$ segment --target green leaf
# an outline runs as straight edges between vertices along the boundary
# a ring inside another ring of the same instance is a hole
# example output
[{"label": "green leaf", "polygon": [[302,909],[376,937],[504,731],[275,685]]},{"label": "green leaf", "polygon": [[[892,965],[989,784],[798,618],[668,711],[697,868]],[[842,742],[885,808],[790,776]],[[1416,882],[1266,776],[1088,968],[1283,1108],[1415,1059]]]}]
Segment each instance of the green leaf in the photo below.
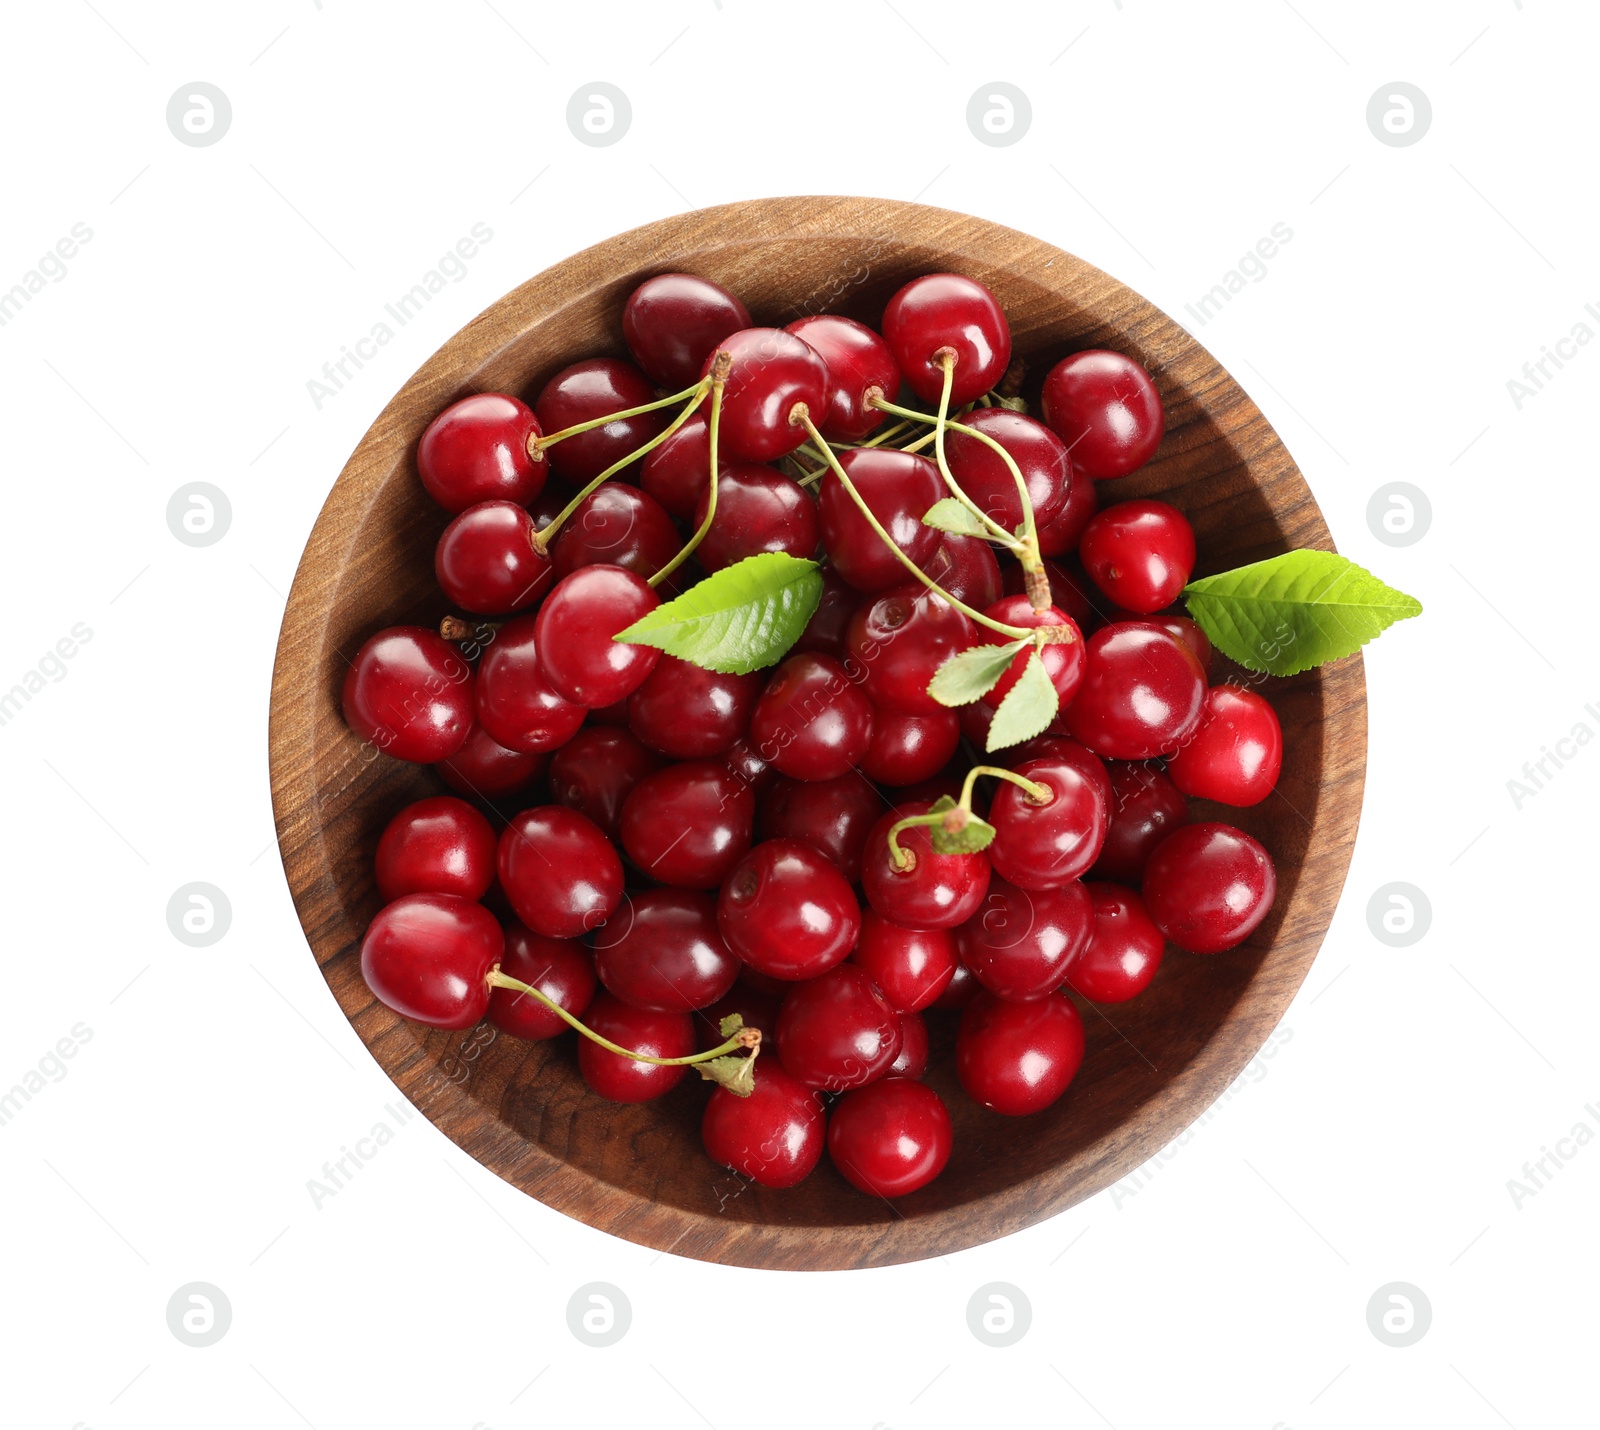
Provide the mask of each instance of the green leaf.
[{"label": "green leaf", "polygon": [[1036,649],[1030,656],[1018,681],[1002,700],[989,729],[986,748],[990,753],[1022,742],[1044,732],[1059,709],[1059,696]]},{"label": "green leaf", "polygon": [[976,853],[986,849],[996,836],[994,827],[976,815],[969,815],[961,829],[954,831],[949,830],[942,825],[935,825],[930,828],[930,842],[935,852],[942,854]]},{"label": "green leaf", "polygon": [[750,1096],[754,1086],[754,1075],[755,1057],[729,1054],[691,1065],[703,1078],[717,1083],[740,1097]]},{"label": "green leaf", "polygon": [[719,1025],[720,1032],[723,1039],[729,1039],[744,1027],[742,1016],[737,1013],[730,1013],[721,1019]]},{"label": "green leaf", "polygon": [[794,645],[819,604],[823,582],[814,562],[776,551],[753,555],[708,577],[682,595],[652,611],[615,637],[619,641],[649,645],[693,664],[722,673],[743,674],[774,664]]},{"label": "green leaf", "polygon": [[1360,566],[1335,552],[1298,550],[1189,583],[1184,592],[1189,612],[1216,647],[1245,668],[1284,677],[1350,655],[1397,621],[1421,614],[1421,602],[1392,588]]},{"label": "green leaf", "polygon": [[923,516],[922,523],[940,530],[983,539],[992,539],[993,533],[971,509],[954,497],[946,497],[935,503]]},{"label": "green leaf", "polygon": [[1016,655],[1030,643],[1025,638],[1003,645],[979,645],[951,656],[936,671],[927,688],[927,693],[944,706],[956,707],[968,704],[986,694],[1003,676]]}]

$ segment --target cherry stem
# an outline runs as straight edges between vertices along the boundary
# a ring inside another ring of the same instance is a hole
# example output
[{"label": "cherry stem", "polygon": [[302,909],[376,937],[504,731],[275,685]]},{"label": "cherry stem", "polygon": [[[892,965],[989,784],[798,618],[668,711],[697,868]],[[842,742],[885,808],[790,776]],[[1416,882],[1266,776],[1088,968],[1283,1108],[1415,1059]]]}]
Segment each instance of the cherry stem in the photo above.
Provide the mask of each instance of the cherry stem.
[{"label": "cherry stem", "polygon": [[1042,806],[1054,801],[1054,793],[1049,786],[1028,779],[1004,768],[979,765],[969,769],[963,784],[959,806],[970,812],[973,790],[976,780],[981,776],[997,777],[1008,781],[1022,788],[1034,804]]},{"label": "cherry stem", "polygon": [[893,424],[870,439],[859,444],[863,447],[877,447],[910,428],[914,425],[904,419]]},{"label": "cherry stem", "polygon": [[1031,631],[994,620],[957,599],[924,572],[897,544],[880,523],[806,412],[802,411],[795,420],[804,426],[827,461],[829,466],[869,525],[902,564],[922,584],[977,623],[1011,639],[1031,639]]},{"label": "cherry stem", "polygon": [[709,481],[707,509],[704,517],[686,544],[668,563],[647,580],[648,586],[655,588],[675,571],[695,550],[706,535],[716,515],[719,487],[719,458],[718,447],[721,407],[731,359],[729,354],[719,351],[713,365],[711,377],[708,434]]},{"label": "cherry stem", "polygon": [[438,630],[441,638],[447,641],[458,642],[481,638],[486,634],[494,634],[505,622],[489,620],[480,620],[473,622],[457,616],[447,615],[441,619]]},{"label": "cherry stem", "polygon": [[934,439],[936,462],[942,477],[953,495],[995,533],[998,540],[1009,549],[1020,553],[1021,544],[1015,536],[976,504],[955,480],[948,466],[945,451],[945,433],[950,424],[949,413],[949,400],[953,383],[956,354],[946,348],[939,356],[944,375],[939,405],[935,420]]},{"label": "cherry stem", "polygon": [[653,411],[701,394],[705,391],[706,383],[704,378],[693,387],[648,403],[611,413],[570,426],[551,434],[529,437],[527,446],[530,457],[539,461],[544,450],[566,438],[621,420]]},{"label": "cherry stem", "polygon": [[762,1035],[759,1029],[752,1027],[742,1028],[718,1047],[691,1055],[674,1058],[660,1058],[625,1048],[596,1033],[563,1007],[536,988],[503,973],[497,964],[488,975],[488,986],[510,989],[533,997],[583,1036],[617,1055],[637,1061],[662,1066],[686,1066],[708,1061],[735,1052],[741,1048],[749,1048],[753,1059],[760,1047]]}]

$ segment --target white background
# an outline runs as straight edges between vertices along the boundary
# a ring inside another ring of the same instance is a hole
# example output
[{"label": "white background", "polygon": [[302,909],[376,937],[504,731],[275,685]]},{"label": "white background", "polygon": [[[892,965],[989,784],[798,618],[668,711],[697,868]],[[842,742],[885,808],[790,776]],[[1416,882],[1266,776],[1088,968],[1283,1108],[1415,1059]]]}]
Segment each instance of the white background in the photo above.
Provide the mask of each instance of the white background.
[{"label": "white background", "polygon": [[[83,1023],[93,1035],[0,1132],[5,1223],[0,1418],[16,1427],[503,1427],[541,1425],[965,1427],[1006,1414],[1073,1428],[1592,1425],[1597,1146],[1583,1145],[1518,1206],[1506,1184],[1580,1121],[1600,1131],[1592,887],[1600,748],[1589,744],[1518,810],[1506,782],[1600,704],[1592,599],[1595,465],[1586,431],[1600,355],[1587,347],[1518,411],[1506,384],[1600,302],[1592,92],[1600,16],[1582,3],[1076,0],[998,5],[672,0],[634,6],[283,0],[243,5],[70,1],[5,9],[3,290],[80,221],[94,238],[0,333],[7,501],[0,690],[21,679],[79,621],[93,637],[0,731],[7,906],[0,1089]],[[1297,456],[1340,546],[1427,607],[1367,652],[1372,746],[1360,840],[1333,930],[1266,1060],[1135,1196],[1105,1194],[1019,1236],[923,1265],[833,1276],[740,1272],[658,1255],[567,1221],[497,1180],[418,1116],[320,1210],[305,1186],[397,1098],[330,997],[301,936],[276,853],[265,760],[269,677],[284,600],[310,526],[341,464],[388,397],[439,343],[506,290],[588,243],[665,214],[744,197],[815,191],[919,198],[1034,232],[1111,271],[1188,324],[1255,397]],[[477,221],[494,231],[467,273],[319,411],[305,386]],[[614,147],[584,147],[565,125],[568,96],[599,79],[629,95],[633,127]],[[227,892],[233,924],[220,944],[194,950],[168,933],[167,899],[195,879]],[[185,147],[166,127],[168,97],[198,79],[229,95],[233,126],[214,147]],[[1033,128],[1011,147],[985,147],[966,127],[968,97],[998,79],[1030,96]],[[623,1289],[634,1321],[613,1348],[581,1345],[566,1326],[568,1296],[593,1280]],[[164,516],[173,491],[201,479],[227,492],[233,525],[203,550],[175,541]],[[1365,123],[1368,97],[1396,79],[1428,94],[1433,126],[1410,148],[1382,145]],[[1368,898],[1392,880],[1425,890],[1433,924],[1412,948],[1388,948],[1368,930]],[[995,1280],[1027,1294],[1033,1325],[1013,1348],[982,1345],[967,1328],[968,1297]],[[168,1297],[193,1280],[226,1292],[232,1328],[211,1348],[185,1346],[167,1328]],[[1383,545],[1365,516],[1374,490],[1401,479],[1428,493],[1433,525],[1414,546]],[[1434,1315],[1423,1340],[1394,1349],[1367,1328],[1368,1298],[1394,1280],[1422,1289]],[[1202,328],[1186,310],[1279,221],[1294,232],[1266,272]]]}]

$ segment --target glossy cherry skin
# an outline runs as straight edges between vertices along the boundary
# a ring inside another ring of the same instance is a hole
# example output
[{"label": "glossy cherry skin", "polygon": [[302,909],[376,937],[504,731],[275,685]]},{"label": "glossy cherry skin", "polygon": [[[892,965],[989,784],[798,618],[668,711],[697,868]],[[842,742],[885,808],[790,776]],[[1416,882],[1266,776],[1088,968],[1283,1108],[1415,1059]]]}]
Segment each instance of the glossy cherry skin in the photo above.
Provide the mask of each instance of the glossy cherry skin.
[{"label": "glossy cherry skin", "polygon": [[423,432],[417,451],[418,474],[431,497],[449,512],[457,514],[483,501],[504,500],[525,505],[539,496],[550,467],[547,461],[529,456],[528,441],[542,432],[532,410],[516,398],[496,393],[478,393],[458,400],[438,415]]},{"label": "glossy cherry skin", "polygon": [[781,775],[761,798],[757,823],[761,839],[788,839],[806,843],[827,857],[852,884],[859,879],[862,853],[868,832],[883,810],[883,798],[860,773],[852,772],[829,781],[800,781]]},{"label": "glossy cherry skin", "polygon": [[[647,454],[642,463],[639,478],[639,486],[657,501],[674,518],[686,520],[692,517],[696,504],[708,485],[709,473],[708,406],[703,404],[680,427]],[[719,443],[719,473],[726,473],[738,458],[731,458]]]},{"label": "glossy cherry skin", "polygon": [[494,878],[496,837],[487,819],[472,806],[453,796],[435,796],[408,805],[391,819],[380,838],[375,856],[375,874],[379,892],[387,902],[410,893],[447,893],[475,900],[483,898]]},{"label": "glossy cherry skin", "polygon": [[708,1157],[761,1185],[774,1188],[792,1187],[809,1175],[820,1159],[825,1144],[826,1120],[819,1094],[791,1077],[772,1057],[759,1061],[754,1079],[754,1090],[746,1098],[720,1086],[713,1090],[702,1119],[702,1140]]},{"label": "glossy cherry skin", "polygon": [[656,882],[683,889],[716,888],[750,849],[756,802],[752,791],[717,759],[675,763],[639,781],[623,805],[620,829],[621,844],[634,865]]},{"label": "glossy cherry skin", "polygon": [[[820,535],[816,503],[795,481],[773,467],[751,462],[735,462],[719,475],[717,510],[694,556],[709,574],[758,553],[782,552],[805,559],[815,556]],[[710,500],[709,485],[700,495],[694,513],[695,530],[704,522]]]},{"label": "glossy cherry skin", "polygon": [[826,412],[811,414],[822,435],[831,442],[858,442],[880,424],[884,414],[867,401],[872,394],[894,401],[902,378],[887,342],[877,333],[860,323],[841,315],[825,314],[805,317],[787,325],[785,330],[807,342],[823,360],[830,380]]},{"label": "glossy cherry skin", "polygon": [[582,814],[558,804],[523,811],[512,819],[501,833],[497,856],[499,882],[519,919],[533,931],[554,938],[578,937],[603,923],[619,905],[623,890],[623,871],[619,855],[600,829]]},{"label": "glossy cherry skin", "polygon": [[717,927],[715,900],[708,894],[686,889],[651,889],[626,896],[616,912],[589,937],[599,980],[613,996],[638,1008],[688,1012],[713,1004],[732,989],[741,965],[728,949]]},{"label": "glossy cherry skin", "polygon": [[871,909],[863,913],[861,934],[849,959],[871,977],[891,1006],[901,1013],[914,1013],[935,1004],[950,983],[958,964],[955,937],[949,930],[916,930],[897,925]]},{"label": "glossy cherry skin", "polygon": [[792,653],[812,653],[826,655],[842,661],[847,653],[845,643],[846,632],[856,609],[863,599],[862,593],[847,583],[834,566],[830,564],[821,568],[823,588],[818,607],[792,649]]},{"label": "glossy cherry skin", "polygon": [[710,671],[665,654],[652,672],[628,700],[628,727],[644,744],[676,760],[700,759],[725,752],[746,733],[764,681],[759,671],[741,675]]},{"label": "glossy cherry skin", "polygon": [[1032,890],[1056,888],[1078,878],[1090,868],[1104,844],[1109,823],[1109,804],[1101,781],[1086,773],[1079,760],[1042,757],[1014,766],[1015,773],[1049,790],[1051,798],[1042,805],[1018,785],[1002,781],[986,817],[996,832],[987,852],[995,872],[1023,888]]},{"label": "glossy cherry skin", "polygon": [[958,1011],[965,1008],[983,988],[964,965],[958,963],[949,983],[932,1006],[937,1011]]},{"label": "glossy cherry skin", "polygon": [[459,1029],[471,1027],[481,1019],[489,1003],[488,973],[501,957],[504,941],[499,922],[480,904],[453,894],[410,893],[386,905],[371,922],[362,941],[360,960],[362,974],[370,989],[383,1003],[404,1017],[436,1028]]},{"label": "glossy cherry skin", "polygon": [[959,718],[955,710],[942,708],[935,714],[919,716],[880,711],[875,715],[873,738],[859,766],[861,772],[877,783],[893,787],[912,786],[936,776],[949,763],[958,748],[961,732]]},{"label": "glossy cherry skin", "polygon": [[882,593],[858,607],[847,631],[846,644],[850,659],[845,668],[857,680],[877,707],[905,714],[932,716],[950,712],[927,692],[929,682],[946,660],[978,643],[978,628],[966,615],[919,583],[906,583]]},{"label": "glossy cherry skin", "polygon": [[1203,669],[1209,672],[1212,661],[1213,649],[1209,639],[1193,619],[1184,615],[1172,613],[1159,613],[1145,618],[1149,621],[1160,626],[1188,646],[1195,654]]},{"label": "glossy cherry skin", "polygon": [[1118,622],[1103,628],[1088,639],[1082,684],[1064,716],[1068,733],[1105,759],[1144,760],[1179,749],[1199,725],[1206,691],[1205,673],[1191,649],[1161,627],[1149,622]]},{"label": "glossy cherry skin", "polygon": [[544,772],[548,761],[546,755],[512,750],[500,744],[479,723],[475,723],[461,749],[434,766],[445,783],[460,794],[492,801],[523,793],[530,789]]},{"label": "glossy cherry skin", "polygon": [[[691,1055],[695,1051],[694,1029],[689,1013],[637,1009],[602,991],[593,999],[584,1021],[595,1032],[626,1049],[653,1057],[672,1058]],[[623,1057],[580,1035],[578,1050],[579,1071],[592,1091],[612,1101],[627,1103],[648,1101],[670,1091],[689,1072],[688,1066],[661,1066]]]},{"label": "glossy cherry skin", "polygon": [[784,998],[776,1030],[776,1050],[785,1070],[808,1087],[835,1092],[862,1086],[885,1074],[900,1050],[901,1032],[899,1016],[867,974],[856,964],[844,963],[797,985]]},{"label": "glossy cherry skin", "polygon": [[725,880],[718,901],[718,923],[727,944],[750,968],[774,978],[797,980],[813,978],[841,962],[856,942],[860,926],[860,910],[851,886],[830,860],[810,846],[793,840],[773,839],[757,844]]},{"label": "glossy cherry skin", "polygon": [[659,599],[641,576],[614,565],[583,566],[558,582],[537,613],[535,637],[540,653],[540,664],[552,689],[562,698],[590,708],[608,706],[633,693],[655,667],[661,653],[656,647],[615,641],[613,637],[659,606]]},{"label": "glossy cherry skin", "polygon": [[[534,406],[542,432],[547,436],[575,425],[657,400],[655,388],[643,372],[624,359],[596,358],[573,364],[554,375],[543,387]],[[580,487],[660,433],[671,419],[671,413],[660,409],[623,419],[565,438],[544,451],[556,475]],[[631,481],[637,474],[637,463],[631,463],[618,474]]]},{"label": "glossy cherry skin", "polygon": [[1181,511],[1169,504],[1152,500],[1120,502],[1104,509],[1090,520],[1081,538],[1079,553],[1087,572],[1104,593],[1123,608],[1140,616],[1159,611],[1174,602],[1187,584],[1195,562],[1196,552],[1194,530]]},{"label": "glossy cherry skin", "polygon": [[760,757],[747,735],[736,742],[721,756],[722,763],[738,780],[759,797],[780,777],[777,771]]},{"label": "glossy cherry skin", "polygon": [[630,731],[613,727],[589,726],[582,729],[550,759],[549,784],[555,801],[588,817],[614,842],[620,839],[622,808],[627,797],[640,780],[664,767],[666,760],[643,745]]},{"label": "glossy cherry skin", "polygon": [[698,380],[706,360],[718,343],[733,333],[750,326],[750,315],[742,302],[718,284],[691,274],[667,273],[647,279],[631,292],[622,312],[623,336],[636,362],[651,379],[671,392],[687,388]]},{"label": "glossy cherry skin", "polygon": [[1104,762],[1080,743],[1064,735],[1049,732],[1001,752],[1005,766],[1015,771],[1028,761],[1038,759],[1060,760],[1071,764],[1099,790],[1108,822],[1115,804],[1112,782]]},{"label": "glossy cherry skin", "polygon": [[435,575],[444,594],[454,606],[471,613],[490,615],[514,612],[534,604],[553,583],[556,573],[549,559],[532,546],[533,523],[524,507],[508,501],[493,501],[476,504],[455,517],[442,534],[435,550]]},{"label": "glossy cherry skin", "polygon": [[1057,994],[1027,1002],[1010,1002],[980,990],[963,1011],[956,1038],[956,1074],[965,1092],[984,1107],[1006,1115],[1019,1116],[1043,1110],[1057,1100],[1065,1091],[1081,1064],[1086,1041],[1081,1016],[1067,997]]},{"label": "glossy cherry skin", "polygon": [[906,1196],[929,1184],[946,1167],[954,1143],[949,1114],[937,1093],[926,1085],[908,1077],[889,1077],[848,1093],[834,1108],[827,1133],[830,1159],[845,1178],[862,1193],[887,1198]]},{"label": "glossy cherry skin", "polygon": [[903,803],[881,817],[868,836],[863,855],[861,883],[872,908],[884,917],[912,929],[950,929],[966,921],[982,903],[990,878],[990,863],[983,853],[949,855],[934,853],[927,826],[914,826],[896,835],[901,849],[912,857],[909,868],[894,867],[888,844],[889,830],[903,817],[927,812],[927,801]]},{"label": "glossy cherry skin", "polygon": [[1115,884],[1096,883],[1087,885],[1093,904],[1093,925],[1088,944],[1067,969],[1066,985],[1081,996],[1098,1003],[1126,1002],[1149,986],[1156,974],[1165,948],[1165,937],[1150,918],[1137,892]]},{"label": "glossy cherry skin", "polygon": [[[898,547],[919,566],[931,559],[940,544],[941,531],[922,522],[923,515],[946,493],[935,464],[920,455],[884,448],[854,448],[839,454],[839,462],[867,506]],[[909,573],[866,520],[835,472],[828,470],[820,481],[818,505],[823,545],[832,563],[847,582],[861,591],[874,592],[904,583]]]},{"label": "glossy cherry skin", "polygon": [[954,932],[960,960],[990,993],[1020,1003],[1053,995],[1063,982],[1070,964],[1087,947],[1093,922],[1092,901],[1083,883],[1075,881],[1053,889],[1023,890],[996,875],[991,880],[982,908]]},{"label": "glossy cherry skin", "polygon": [[703,1051],[720,1046],[728,1040],[720,1031],[721,1019],[730,1014],[739,1013],[744,1027],[759,1028],[767,1042],[765,1047],[770,1052],[782,999],[790,985],[786,982],[779,982],[780,992],[773,992],[755,988],[746,981],[750,970],[745,969],[735,986],[719,1000],[694,1014],[699,1049]]},{"label": "glossy cherry skin", "polygon": [[[1072,480],[1072,464],[1065,445],[1047,426],[1025,415],[998,406],[977,409],[961,420],[963,424],[999,443],[1012,457],[1023,476],[1037,525],[1049,522],[1065,505]],[[952,476],[978,507],[1013,533],[1023,523],[1024,515],[1014,476],[1000,455],[976,437],[959,432],[946,435],[946,457]]]},{"label": "glossy cherry skin", "polygon": [[648,579],[674,558],[682,543],[676,527],[662,506],[646,492],[612,480],[587,497],[560,528],[551,549],[555,577],[565,576],[583,566],[602,564],[619,566]]},{"label": "glossy cherry skin", "polygon": [[[513,921],[505,930],[505,951],[500,963],[501,972],[538,990],[581,1020],[597,992],[598,985],[590,953],[578,940],[546,938]],[[532,996],[519,990],[497,987],[491,990],[487,1018],[498,1030],[531,1041],[547,1040],[569,1030],[569,1025]]]},{"label": "glossy cherry skin", "polygon": [[999,600],[1004,591],[1002,573],[993,546],[978,538],[943,532],[939,546],[922,568],[938,585],[963,604],[981,610]]},{"label": "glossy cherry skin", "polygon": [[927,1070],[930,1054],[929,1037],[925,1020],[917,1012],[903,1012],[899,1014],[901,1031],[900,1051],[885,1073],[884,1078],[902,1077],[920,1079]]},{"label": "glossy cherry skin", "polygon": [[[1088,593],[1094,590],[1092,584],[1057,561],[1046,559],[1042,563],[1049,589],[1052,605],[1072,618],[1083,630],[1088,631],[1103,623]],[[1025,595],[1025,577],[1020,565],[1008,564],[1003,574],[1003,588],[1006,595]],[[1109,604],[1096,592],[1102,604]]]},{"label": "glossy cherry skin", "polygon": [[949,402],[951,410],[975,399],[993,387],[1005,373],[1011,354],[1010,330],[1003,311],[990,289],[970,278],[955,274],[932,274],[910,281],[891,298],[883,314],[882,331],[908,386],[925,402],[938,403],[943,389],[944,372],[937,354],[945,347],[954,350],[956,360]]},{"label": "glossy cherry skin", "polygon": [[1141,892],[1151,920],[1176,945],[1193,953],[1217,953],[1233,947],[1249,936],[1269,912],[1276,895],[1276,873],[1270,856],[1257,840],[1230,825],[1205,821],[1179,828],[1155,847],[1145,865]]},{"label": "glossy cherry skin", "polygon": [[1098,497],[1094,482],[1081,467],[1075,467],[1064,504],[1048,523],[1039,524],[1037,531],[1041,554],[1046,557],[1057,558],[1073,553],[1078,549],[1082,534],[1097,509]]},{"label": "glossy cherry skin", "polygon": [[[1071,639],[1048,642],[1040,653],[1040,658],[1063,706],[1073,699],[1084,676],[1086,645],[1076,621],[1054,606],[1036,612],[1026,596],[1006,596],[983,612],[992,619],[1024,629],[1065,628]],[[1030,646],[1020,651],[995,686],[981,697],[983,703],[996,710],[1020,677],[1033,651]],[[990,644],[1007,644],[1010,638],[984,628],[979,638]]]},{"label": "glossy cherry skin", "polygon": [[789,657],[776,668],[756,704],[749,731],[759,755],[785,775],[806,780],[831,780],[849,772],[864,756],[872,739],[873,715],[869,698],[850,680],[840,663],[824,655],[804,654]]},{"label": "glossy cherry skin", "polygon": [[1169,834],[1189,820],[1187,801],[1169,777],[1156,764],[1108,762],[1106,766],[1113,793],[1105,842],[1090,872],[1092,878],[1138,884],[1150,853]]},{"label": "glossy cherry skin", "polygon": [[475,707],[479,723],[496,742],[518,752],[537,753],[559,748],[574,736],[585,718],[584,706],[561,697],[552,687],[539,658],[538,615],[529,614],[507,622],[495,635],[479,665]]},{"label": "glossy cherry skin", "polygon": [[359,738],[398,759],[430,764],[448,757],[464,744],[473,722],[474,673],[454,647],[425,627],[395,626],[376,633],[361,646],[344,676],[341,703],[346,724]]},{"label": "glossy cherry skin", "polygon": [[1226,684],[1208,689],[1199,726],[1187,742],[1168,760],[1167,768],[1172,781],[1184,794],[1235,806],[1250,806],[1265,798],[1274,789],[1281,769],[1283,742],[1281,726],[1270,704],[1257,693]]},{"label": "glossy cherry skin", "polygon": [[1137,361],[1109,350],[1085,350],[1058,361],[1045,378],[1041,395],[1043,419],[1069,447],[1075,469],[1098,481],[1124,477],[1148,461],[1158,449],[1165,428],[1161,401],[1149,373]]},{"label": "glossy cherry skin", "polygon": [[757,462],[770,462],[798,448],[807,438],[806,428],[795,419],[797,406],[803,405],[815,423],[827,410],[828,371],[821,357],[806,342],[781,329],[752,327],[741,330],[718,343],[716,351],[728,353],[732,360],[719,418],[719,452]]}]

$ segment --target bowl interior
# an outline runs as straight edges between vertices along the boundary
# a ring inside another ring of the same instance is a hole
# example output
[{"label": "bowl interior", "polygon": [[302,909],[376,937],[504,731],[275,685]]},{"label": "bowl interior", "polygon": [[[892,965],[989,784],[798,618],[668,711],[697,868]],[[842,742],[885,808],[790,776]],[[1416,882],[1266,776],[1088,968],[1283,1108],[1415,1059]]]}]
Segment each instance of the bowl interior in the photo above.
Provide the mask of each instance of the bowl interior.
[{"label": "bowl interior", "polygon": [[1280,891],[1274,911],[1244,947],[1210,958],[1169,951],[1153,987],[1123,1007],[1081,1005],[1089,1039],[1083,1067],[1066,1096],[1045,1112],[1018,1120],[983,1112],[954,1083],[949,1015],[929,1014],[933,1059],[928,1080],[946,1100],[955,1124],[955,1154],[940,1179],[892,1205],[857,1194],[826,1163],[799,1188],[769,1192],[709,1163],[699,1144],[704,1084],[692,1078],[658,1102],[624,1107],[594,1097],[578,1077],[572,1039],[532,1045],[480,1028],[464,1033],[431,1032],[397,1018],[370,996],[358,972],[359,937],[380,905],[371,870],[381,827],[405,802],[445,788],[432,771],[382,757],[344,728],[337,692],[349,658],[372,631],[404,620],[433,625],[446,610],[432,574],[432,549],[446,521],[415,478],[415,440],[438,409],[467,392],[498,389],[531,399],[551,373],[585,356],[623,354],[618,315],[628,291],[646,275],[678,269],[703,274],[741,295],[757,323],[780,325],[809,312],[836,311],[874,323],[895,288],[922,272],[957,270],[990,285],[1003,305],[1034,382],[1065,352],[1104,345],[1132,354],[1153,372],[1167,410],[1167,435],[1149,467],[1101,493],[1102,501],[1157,494],[1184,510],[1198,533],[1201,575],[1304,545],[1332,549],[1320,512],[1281,442],[1243,391],[1184,330],[1115,280],[1048,244],[976,219],[920,206],[856,199],[789,199],[733,205],[655,223],[584,251],[502,298],[436,353],[383,411],[338,479],[312,534],[291,594],[275,669],[270,753],[280,844],[296,907],[329,986],[376,1058],[407,1095],[466,1150],[527,1193],[593,1225],[651,1246],[734,1264],[819,1269],[894,1263],[982,1242],[1052,1214],[1113,1182],[1181,1132],[1247,1064],[1277,1021],[1320,944],[1344,878],[1359,811],[1366,743],[1361,658],[1263,686],[1283,721],[1286,749],[1279,791],[1255,809],[1215,812],[1260,838],[1277,861]]}]

